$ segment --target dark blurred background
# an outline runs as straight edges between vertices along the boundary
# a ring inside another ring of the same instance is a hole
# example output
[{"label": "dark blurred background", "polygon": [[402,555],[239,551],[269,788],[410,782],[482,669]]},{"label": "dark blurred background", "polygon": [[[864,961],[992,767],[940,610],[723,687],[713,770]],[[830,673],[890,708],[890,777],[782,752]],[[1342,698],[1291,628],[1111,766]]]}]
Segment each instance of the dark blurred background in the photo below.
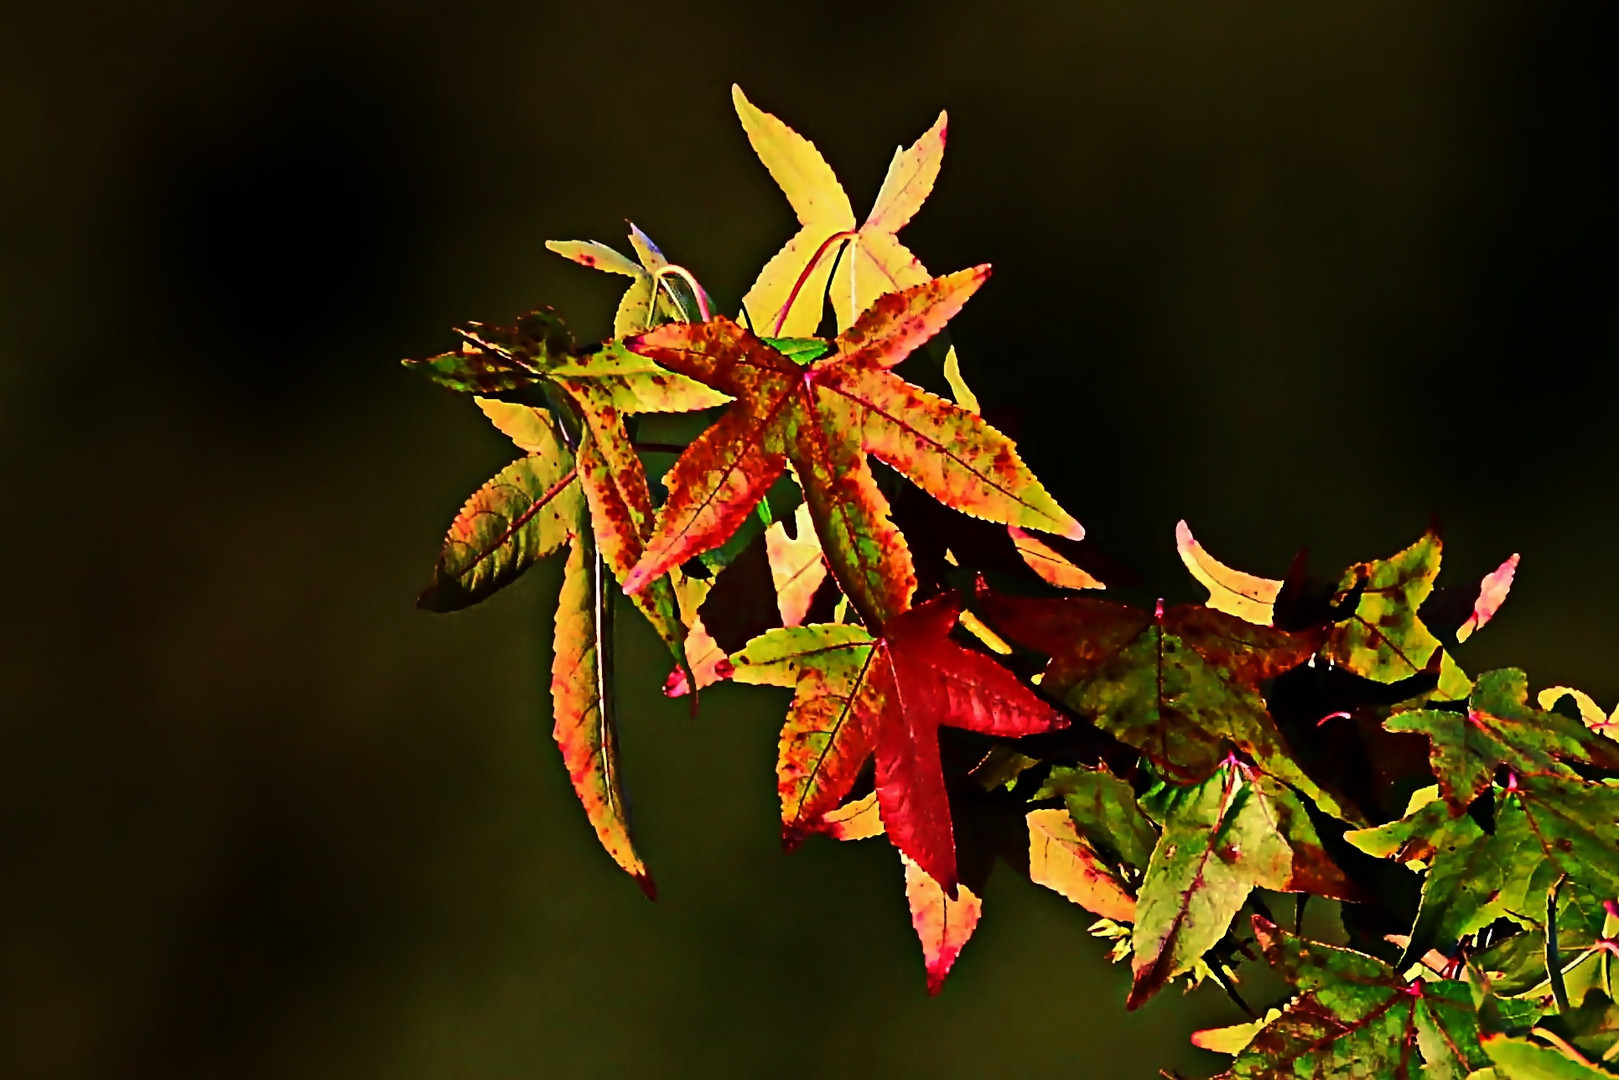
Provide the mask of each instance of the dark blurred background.
[{"label": "dark blurred background", "polygon": [[1184,1042],[1191,1027],[1236,1017],[1218,993],[1166,997],[1125,1016],[1122,978],[1064,900],[1001,874],[988,887],[986,920],[939,999],[928,1000],[891,850],[874,843],[778,851],[770,764],[785,694],[741,687],[710,695],[699,720],[660,696],[647,633],[626,619],[626,774],[663,898],[649,905],[596,847],[546,735],[550,567],[473,612],[438,618],[411,609],[449,517],[464,495],[513,455],[467,402],[405,373],[396,361],[449,347],[451,324],[554,303],[587,335],[605,331],[618,284],[546,253],[545,238],[620,239],[630,216],[730,307],[794,223],[731,113],[731,81],[820,143],[864,213],[893,149],[950,109],[951,143],[937,192],[905,236],[935,272],[991,260],[998,273],[955,325],[968,376],[986,401],[1020,416],[1025,455],[1100,545],[1172,599],[1195,595],[1172,550],[1177,517],[1233,565],[1278,575],[1303,543],[1322,571],[1404,547],[1438,513],[1447,533],[1446,580],[1466,581],[1520,550],[1519,582],[1500,620],[1461,652],[1465,666],[1525,665],[1535,685],[1572,681],[1610,706],[1619,695],[1614,302],[1611,9],[1517,5],[1037,4],[572,4],[60,1],[8,7],[0,55],[0,441],[13,563],[0,666],[0,1076],[41,1077],[1122,1076],[1214,1068]]}]

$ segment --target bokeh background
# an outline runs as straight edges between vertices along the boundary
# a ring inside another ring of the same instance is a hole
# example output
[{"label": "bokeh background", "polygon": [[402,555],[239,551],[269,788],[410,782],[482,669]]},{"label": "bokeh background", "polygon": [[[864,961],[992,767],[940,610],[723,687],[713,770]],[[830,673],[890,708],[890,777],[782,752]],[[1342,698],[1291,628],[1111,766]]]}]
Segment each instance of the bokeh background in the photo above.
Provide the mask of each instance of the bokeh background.
[{"label": "bokeh background", "polygon": [[617,285],[544,252],[545,238],[620,239],[629,216],[730,305],[794,223],[730,113],[731,81],[818,141],[863,209],[894,150],[950,109],[951,142],[939,188],[906,237],[937,272],[989,260],[998,273],[955,325],[968,376],[985,400],[1019,417],[1026,456],[1102,547],[1170,598],[1192,598],[1171,543],[1177,517],[1232,564],[1278,574],[1304,543],[1322,570],[1404,547],[1436,513],[1447,531],[1446,579],[1465,582],[1516,550],[1525,560],[1504,615],[1461,654],[1472,669],[1505,663],[1619,699],[1613,215],[1611,10],[1548,4],[624,4],[57,0],[8,8],[0,50],[0,448],[10,557],[0,671],[0,1075],[21,1078],[878,1077],[1151,1076],[1158,1065],[1213,1072],[1184,1035],[1234,1015],[1220,996],[1166,997],[1125,1016],[1122,978],[1064,900],[1003,875],[990,881],[985,922],[940,998],[927,1000],[892,853],[879,843],[778,851],[770,764],[784,694],[741,687],[710,695],[698,720],[663,698],[645,633],[626,619],[625,769],[662,898],[650,905],[595,847],[546,735],[550,567],[473,612],[440,619],[411,609],[450,513],[511,452],[466,402],[406,374],[396,361],[448,347],[450,324],[555,303],[585,335],[605,329]]}]

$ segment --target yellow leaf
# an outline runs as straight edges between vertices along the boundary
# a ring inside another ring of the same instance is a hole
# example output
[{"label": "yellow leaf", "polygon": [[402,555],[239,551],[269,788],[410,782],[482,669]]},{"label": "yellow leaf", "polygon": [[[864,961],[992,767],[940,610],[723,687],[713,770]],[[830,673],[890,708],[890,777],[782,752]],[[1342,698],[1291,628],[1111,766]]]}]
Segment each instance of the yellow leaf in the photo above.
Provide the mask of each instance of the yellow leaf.
[{"label": "yellow leaf", "polygon": [[1282,588],[1282,582],[1245,573],[1226,566],[1210,556],[1194,538],[1186,522],[1182,520],[1176,526],[1177,549],[1183,562],[1191,573],[1210,593],[1208,607],[1258,625],[1272,626],[1274,603]]},{"label": "yellow leaf", "polygon": [[776,592],[778,608],[784,626],[793,627],[801,624],[808,611],[814,596],[826,577],[827,569],[807,504],[801,503],[795,511],[796,538],[788,538],[784,522],[774,521],[765,531],[765,542],[772,581]]},{"label": "yellow leaf", "polygon": [[872,791],[862,798],[829,811],[822,816],[822,821],[830,835],[839,840],[858,840],[882,835],[884,830],[879,811],[876,792]]},{"label": "yellow leaf", "polygon": [[1036,883],[1044,885],[1094,914],[1119,922],[1132,922],[1135,917],[1135,901],[1126,888],[1106,866],[1092,847],[1078,832],[1066,809],[1035,809],[1028,813],[1030,879]]},{"label": "yellow leaf", "polygon": [[905,870],[906,892],[914,928],[922,945],[929,994],[937,994],[961,950],[976,928],[982,913],[982,901],[969,888],[958,884],[956,899],[951,899],[937,881],[907,856],[901,855]]},{"label": "yellow leaf", "polygon": [[1036,574],[1048,583],[1057,587],[1077,590],[1088,589],[1105,589],[1105,584],[1068,560],[1049,546],[1016,526],[1008,526],[1008,532],[1020,557]]}]

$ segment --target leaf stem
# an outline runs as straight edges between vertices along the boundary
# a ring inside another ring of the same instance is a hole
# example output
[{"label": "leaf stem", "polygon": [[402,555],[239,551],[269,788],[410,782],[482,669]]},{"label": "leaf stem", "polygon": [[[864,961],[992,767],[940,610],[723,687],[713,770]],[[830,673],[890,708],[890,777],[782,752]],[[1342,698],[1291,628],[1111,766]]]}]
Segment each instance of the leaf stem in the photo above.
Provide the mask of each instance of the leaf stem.
[{"label": "leaf stem", "polygon": [[1560,961],[1556,913],[1557,905],[1562,885],[1566,879],[1566,874],[1560,874],[1548,892],[1546,926],[1546,939],[1544,959],[1554,1000],[1560,1013],[1567,1013],[1571,1007]]},{"label": "leaf stem", "polygon": [[1215,979],[1220,985],[1228,997],[1251,1019],[1258,1020],[1260,1016],[1243,998],[1237,990],[1234,985],[1222,971],[1218,963],[1210,963],[1209,969]]},{"label": "leaf stem", "polygon": [[845,230],[833,234],[823,241],[799,275],[792,288],[786,301],[776,315],[771,336],[780,337],[787,317],[807,280],[831,246],[837,242],[852,239],[857,233],[852,230]]}]

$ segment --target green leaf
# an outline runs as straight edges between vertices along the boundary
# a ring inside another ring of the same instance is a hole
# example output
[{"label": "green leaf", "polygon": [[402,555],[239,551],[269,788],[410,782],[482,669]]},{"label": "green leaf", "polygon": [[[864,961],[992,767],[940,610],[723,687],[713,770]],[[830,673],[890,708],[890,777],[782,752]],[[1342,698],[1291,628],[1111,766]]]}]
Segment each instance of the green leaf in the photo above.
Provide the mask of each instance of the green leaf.
[{"label": "green leaf", "polygon": [[820,338],[783,338],[761,337],[762,341],[799,365],[805,366],[831,352],[832,344]]},{"label": "green leaf", "polygon": [[1560,1050],[1522,1038],[1513,1038],[1497,1034],[1482,1037],[1482,1048],[1494,1065],[1497,1080],[1611,1080],[1615,1074],[1581,1061]]},{"label": "green leaf", "polygon": [[1052,769],[1045,783],[1033,799],[1061,798],[1080,833],[1108,860],[1142,870],[1146,868],[1158,839],[1158,830],[1140,809],[1132,785],[1103,769],[1058,766]]},{"label": "green leaf", "polygon": [[1288,934],[1256,915],[1252,924],[1269,963],[1292,984],[1297,994],[1278,1017],[1264,1025],[1221,1076],[1233,1080],[1328,1080],[1332,1078],[1402,1078],[1415,1076],[1420,1062],[1429,1080],[1459,1080],[1490,1063],[1479,1046],[1477,1018],[1467,984],[1451,979],[1406,979],[1374,957]]},{"label": "green leaf", "polygon": [[[1619,782],[1592,783],[1556,775],[1513,775],[1498,802],[1495,834],[1501,843],[1540,856],[1551,868],[1552,878],[1559,874],[1603,897],[1619,897]],[[1518,866],[1532,865],[1532,861],[1520,858]]]},{"label": "green leaf", "polygon": [[1431,530],[1419,541],[1390,558],[1356,564],[1346,571],[1339,585],[1338,600],[1344,603],[1357,587],[1362,590],[1355,610],[1333,630],[1322,651],[1325,656],[1355,674],[1384,683],[1397,682],[1426,671],[1437,653],[1439,657],[1437,696],[1445,701],[1465,698],[1472,684],[1418,615],[1418,609],[1431,592],[1440,567],[1442,540]]},{"label": "green leaf", "polygon": [[514,581],[535,562],[564,545],[583,504],[573,464],[565,449],[553,443],[546,453],[532,454],[507,466],[469,498],[449,528],[431,582],[417,600],[419,608],[445,613],[475,604]]},{"label": "green leaf", "polygon": [[1481,674],[1464,710],[1420,709],[1396,713],[1383,723],[1390,732],[1412,732],[1429,736],[1430,760],[1441,790],[1454,812],[1460,812],[1489,787],[1495,770],[1503,765],[1517,772],[1569,777],[1576,775],[1565,762],[1619,769],[1619,744],[1592,731],[1579,721],[1529,706],[1527,678],[1520,669],[1503,669]]}]

